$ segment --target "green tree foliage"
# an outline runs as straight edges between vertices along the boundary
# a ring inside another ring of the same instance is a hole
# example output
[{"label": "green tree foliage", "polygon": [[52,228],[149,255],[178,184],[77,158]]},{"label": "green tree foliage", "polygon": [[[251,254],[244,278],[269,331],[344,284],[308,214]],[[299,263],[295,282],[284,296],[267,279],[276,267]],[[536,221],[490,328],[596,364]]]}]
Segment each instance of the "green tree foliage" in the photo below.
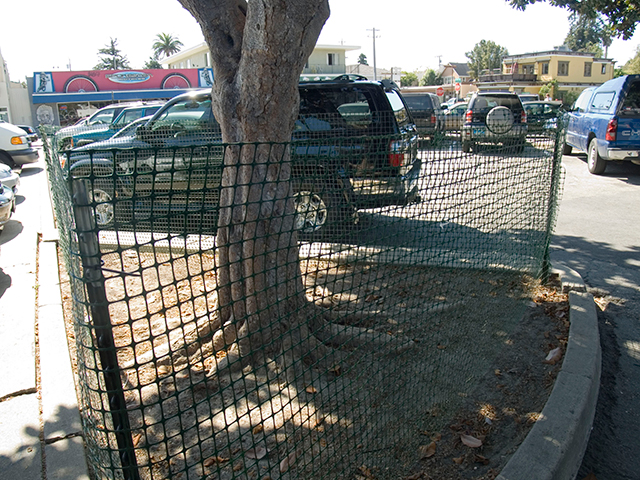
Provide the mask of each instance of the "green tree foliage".
[{"label": "green tree foliage", "polygon": [[157,58],[153,57],[150,57],[145,63],[144,68],[147,69],[162,69],[163,65],[159,62]]},{"label": "green tree foliage", "polygon": [[558,98],[558,81],[555,79],[546,84],[540,88],[539,92],[539,96],[543,98],[548,94],[554,99]]},{"label": "green tree foliage", "polygon": [[358,58],[358,62],[356,63],[363,65],[368,65],[368,63],[366,55],[363,53],[361,53]]},{"label": "green tree foliage", "polygon": [[576,52],[584,52],[593,53],[598,57],[603,57],[603,46],[609,46],[611,43],[611,36],[609,30],[600,18],[591,18],[587,16],[575,13],[570,16],[570,29],[564,41],[564,45]]},{"label": "green tree foliage", "polygon": [[501,69],[503,58],[508,55],[508,50],[492,41],[482,40],[476,44],[473,50],[465,53],[465,54],[469,60],[468,64],[470,74],[473,78],[477,79],[483,70]]},{"label": "green tree foliage", "polygon": [[168,57],[180,51],[183,45],[181,41],[174,37],[170,34],[165,33],[161,33],[156,35],[155,40],[152,46],[154,52],[154,56],[157,60],[163,57]]},{"label": "green tree foliage", "polygon": [[93,68],[97,70],[108,70],[129,69],[130,67],[127,57],[121,54],[120,50],[117,46],[117,39],[110,38],[110,43],[104,47],[98,50],[98,54],[100,62]]},{"label": "green tree foliage", "polygon": [[621,70],[622,70],[623,74],[640,74],[640,46],[637,46],[635,56],[629,60],[625,63]]},{"label": "green tree foliage", "polygon": [[423,76],[420,82],[421,86],[438,85],[442,84],[442,78],[432,69],[428,69]]},{"label": "green tree foliage", "polygon": [[606,20],[607,26],[610,30],[613,36],[620,37],[626,40],[633,36],[637,24],[640,20],[640,0],[506,0],[511,6],[520,10],[525,10],[528,5],[533,4],[539,1],[547,1],[552,5],[565,8],[573,12],[595,19],[601,16]]},{"label": "green tree foliage", "polygon": [[401,75],[401,86],[413,86],[418,84],[418,78],[416,73],[412,72],[407,72],[403,71]]}]

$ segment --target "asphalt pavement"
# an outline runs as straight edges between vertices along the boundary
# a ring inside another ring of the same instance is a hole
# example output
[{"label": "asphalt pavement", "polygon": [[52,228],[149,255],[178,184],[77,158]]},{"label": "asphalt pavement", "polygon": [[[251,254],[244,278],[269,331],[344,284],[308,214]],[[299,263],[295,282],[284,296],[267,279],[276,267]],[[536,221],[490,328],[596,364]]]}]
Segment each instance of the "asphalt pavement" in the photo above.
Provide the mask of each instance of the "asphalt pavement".
[{"label": "asphalt pavement", "polygon": [[54,224],[43,155],[41,151],[39,162],[23,167],[17,198],[17,209],[0,235],[0,363],[4,368],[0,385],[0,480],[89,480],[81,434],[81,427],[63,319],[60,293],[57,254],[57,234]]}]

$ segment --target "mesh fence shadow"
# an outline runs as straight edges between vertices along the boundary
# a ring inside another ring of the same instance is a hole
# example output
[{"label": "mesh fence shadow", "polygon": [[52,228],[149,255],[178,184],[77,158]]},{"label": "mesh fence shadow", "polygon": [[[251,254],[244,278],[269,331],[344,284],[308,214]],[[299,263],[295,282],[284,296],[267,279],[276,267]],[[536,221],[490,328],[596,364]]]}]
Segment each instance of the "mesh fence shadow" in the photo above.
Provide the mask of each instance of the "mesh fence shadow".
[{"label": "mesh fence shadow", "polygon": [[[60,152],[45,138],[47,162],[62,247],[70,277],[83,429],[90,463],[100,478],[155,479],[353,478],[362,465],[376,472],[376,478],[405,478],[419,462],[420,432],[436,430],[447,424],[464,396],[484,374],[523,312],[533,280],[543,275],[561,182],[558,132],[554,129],[531,133],[523,144],[493,141],[464,154],[458,136],[447,134],[419,143],[399,143],[394,137],[308,138],[287,144],[224,144],[213,142],[164,148],[91,149]],[[354,111],[354,123],[369,121]]]}]

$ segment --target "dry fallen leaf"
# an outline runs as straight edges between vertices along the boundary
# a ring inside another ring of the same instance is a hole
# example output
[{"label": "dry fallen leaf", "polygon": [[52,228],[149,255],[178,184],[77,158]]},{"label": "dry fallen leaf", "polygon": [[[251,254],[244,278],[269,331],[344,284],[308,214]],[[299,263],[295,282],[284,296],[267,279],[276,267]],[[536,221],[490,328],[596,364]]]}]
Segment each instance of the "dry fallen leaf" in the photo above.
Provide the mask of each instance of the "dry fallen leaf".
[{"label": "dry fallen leaf", "polygon": [[466,435],[464,434],[460,436],[460,437],[463,444],[471,448],[477,448],[481,446],[482,446],[482,441],[477,438],[470,435]]},{"label": "dry fallen leaf", "polygon": [[137,447],[142,437],[142,434],[138,433],[139,434],[134,435],[132,441],[133,439],[133,446],[136,447]]},{"label": "dry fallen leaf", "polygon": [[246,451],[245,454],[247,458],[260,460],[261,459],[265,457],[267,453],[267,450],[265,446],[261,444],[257,446]]},{"label": "dry fallen leaf", "polygon": [[368,480],[374,480],[375,478],[369,468],[368,468],[364,465],[362,465],[362,466],[358,468],[359,471],[363,476],[364,474],[364,478]]},{"label": "dry fallen leaf", "polygon": [[305,388],[305,391],[308,393],[313,394],[317,393],[317,391],[315,387],[311,385]]},{"label": "dry fallen leaf", "polygon": [[474,461],[477,463],[480,463],[484,465],[488,465],[489,464],[489,460],[485,457],[481,455],[476,454],[474,457]]},{"label": "dry fallen leaf", "polygon": [[229,459],[218,456],[214,456],[208,458],[204,460],[203,464],[205,467],[209,467],[215,464],[216,463],[224,463],[228,461],[229,461]]},{"label": "dry fallen leaf", "polygon": [[260,433],[264,430],[264,426],[261,424],[256,426],[255,426],[252,431],[252,432],[254,435]]},{"label": "dry fallen leaf", "polygon": [[596,476],[592,473],[594,472],[590,472],[583,480],[597,480]]},{"label": "dry fallen leaf", "polygon": [[464,459],[463,457],[455,457],[454,459],[453,457],[453,462],[457,464],[462,464],[462,463]]},{"label": "dry fallen leaf", "polygon": [[558,362],[562,356],[562,351],[560,347],[551,350],[548,354],[543,363],[550,364],[554,364]]},{"label": "dry fallen leaf", "polygon": [[420,456],[421,459],[428,458],[432,457],[436,452],[436,442],[434,441],[427,445],[423,445],[418,448]]},{"label": "dry fallen leaf", "polygon": [[294,450],[286,457],[280,462],[279,468],[281,473],[283,473],[287,471],[293,464],[297,456],[297,452]]}]

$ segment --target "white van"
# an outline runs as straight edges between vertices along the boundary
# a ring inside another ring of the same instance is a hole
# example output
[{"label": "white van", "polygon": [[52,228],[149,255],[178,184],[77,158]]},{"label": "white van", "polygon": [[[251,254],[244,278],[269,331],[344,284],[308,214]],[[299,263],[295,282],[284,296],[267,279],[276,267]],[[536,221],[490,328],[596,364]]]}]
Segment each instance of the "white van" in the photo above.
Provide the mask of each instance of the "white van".
[{"label": "white van", "polygon": [[6,164],[12,168],[16,166],[37,162],[38,158],[38,151],[32,147],[27,134],[23,129],[9,123],[4,122],[0,122],[0,163]]}]

